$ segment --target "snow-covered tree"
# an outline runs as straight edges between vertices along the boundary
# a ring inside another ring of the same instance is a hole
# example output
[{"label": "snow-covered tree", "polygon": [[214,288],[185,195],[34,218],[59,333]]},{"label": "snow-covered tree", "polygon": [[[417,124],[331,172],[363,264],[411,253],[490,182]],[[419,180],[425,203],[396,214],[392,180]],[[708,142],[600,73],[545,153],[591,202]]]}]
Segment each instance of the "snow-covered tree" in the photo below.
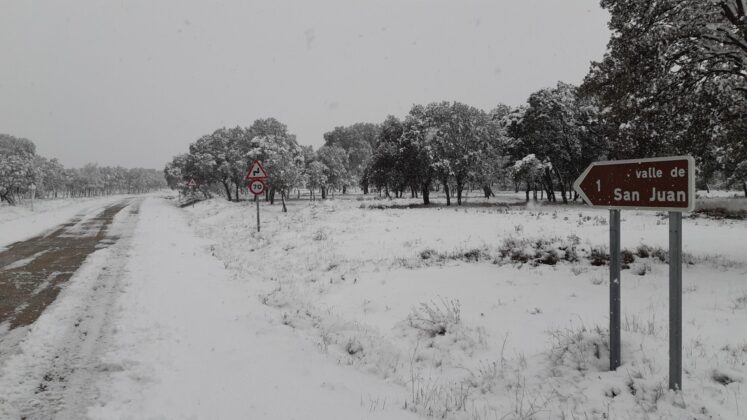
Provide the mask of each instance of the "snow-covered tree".
[{"label": "snow-covered tree", "polygon": [[280,193],[283,211],[287,212],[286,200],[291,189],[302,184],[304,176],[304,155],[302,149],[297,143],[294,136],[267,135],[254,137],[251,141],[252,148],[248,151],[247,156],[250,160],[258,159],[262,161],[264,168],[271,174],[267,182],[271,192],[271,199],[274,192]]},{"label": "snow-covered tree", "polygon": [[350,179],[348,171],[348,154],[344,149],[338,146],[325,146],[320,147],[317,151],[317,159],[326,166],[326,170],[325,174],[327,178],[326,184],[322,189],[322,198],[326,200],[329,188],[340,190],[345,186],[349,185]]},{"label": "snow-covered tree", "polygon": [[24,193],[34,180],[36,175],[34,166],[35,152],[35,145],[29,139],[18,138],[8,135],[0,134],[0,202],[4,201],[12,205],[15,204],[17,198],[20,194]]},{"label": "snow-covered tree", "polygon": [[322,162],[316,161],[311,161],[306,168],[307,184],[310,194],[310,200],[314,200],[316,190],[325,188],[327,184],[327,174],[329,170]]},{"label": "snow-covered tree", "polygon": [[554,198],[553,193],[558,186],[564,203],[568,202],[568,195],[572,190],[572,183],[591,162],[606,156],[608,147],[598,119],[598,109],[593,99],[580,96],[575,86],[560,82],[555,88],[540,90],[530,95],[527,106],[522,112],[520,118],[513,120],[508,132],[517,140],[513,147],[513,156],[518,159],[529,154],[535,154],[540,161],[552,163],[551,170],[557,183],[553,186],[550,178],[548,188],[549,198]]}]

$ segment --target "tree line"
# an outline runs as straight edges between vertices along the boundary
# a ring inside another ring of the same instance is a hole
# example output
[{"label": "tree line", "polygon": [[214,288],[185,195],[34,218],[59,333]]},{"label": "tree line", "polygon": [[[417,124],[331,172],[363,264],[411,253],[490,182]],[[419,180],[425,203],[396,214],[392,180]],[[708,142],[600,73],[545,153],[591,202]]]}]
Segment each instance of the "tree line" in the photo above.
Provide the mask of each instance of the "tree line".
[{"label": "tree line", "polygon": [[354,172],[356,163],[355,153],[351,156],[343,148],[331,145],[321,147],[315,153],[311,147],[299,145],[294,134],[289,133],[286,125],[273,118],[257,119],[250,127],[221,128],[201,137],[190,145],[188,153],[175,156],[165,167],[164,174],[168,185],[187,194],[201,194],[207,197],[220,192],[229,200],[239,200],[246,185],[245,176],[251,162],[258,158],[270,174],[266,199],[273,204],[278,195],[286,211],[286,201],[295,188],[300,197],[300,188],[306,186],[311,190],[311,199],[315,198],[315,190],[319,191],[322,198],[326,198],[330,191],[339,190],[345,191],[349,185],[350,174]]},{"label": "tree line", "polygon": [[531,93],[526,103],[516,108],[501,104],[487,111],[460,102],[438,102],[414,106],[403,117],[389,116],[381,123],[358,123],[324,133],[324,145],[316,151],[307,146],[300,146],[285,125],[274,119],[257,120],[250,128],[222,128],[190,145],[189,153],[175,157],[164,171],[170,186],[186,190],[191,179],[205,195],[222,188],[228,199],[239,199],[248,166],[253,159],[261,159],[272,173],[266,199],[273,202],[278,193],[284,205],[293,189],[309,188],[311,199],[338,191],[345,193],[350,186],[359,186],[366,195],[372,188],[387,196],[409,194],[429,204],[431,191],[443,191],[448,206],[453,198],[461,205],[465,189],[479,188],[489,198],[495,183],[525,190],[527,200],[540,194],[550,201],[567,202],[578,199],[571,184],[593,160],[624,159],[690,154],[696,158],[698,187],[742,188],[747,196],[747,7],[745,0],[655,0],[644,2],[633,0],[601,0],[601,6],[609,11],[612,36],[602,61],[594,62],[580,87],[565,83]]},{"label": "tree line", "polygon": [[140,168],[102,167],[95,164],[88,164],[81,168],[66,168],[56,159],[48,159],[36,153],[36,145],[30,140],[0,133],[0,201],[14,206],[20,198],[30,196],[33,186],[35,196],[41,198],[86,197],[126,193],[130,194],[143,193],[165,188],[166,184],[160,171]]}]

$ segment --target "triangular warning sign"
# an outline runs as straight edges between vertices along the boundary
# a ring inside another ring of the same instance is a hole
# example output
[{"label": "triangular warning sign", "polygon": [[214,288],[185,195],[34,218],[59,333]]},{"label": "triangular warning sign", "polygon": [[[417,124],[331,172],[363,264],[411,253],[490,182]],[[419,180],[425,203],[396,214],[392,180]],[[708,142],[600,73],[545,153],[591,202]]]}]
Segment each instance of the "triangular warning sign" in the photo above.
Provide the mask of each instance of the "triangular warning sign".
[{"label": "triangular warning sign", "polygon": [[249,171],[246,176],[245,180],[261,179],[265,179],[269,177],[266,171],[258,160],[254,160],[251,166]]}]

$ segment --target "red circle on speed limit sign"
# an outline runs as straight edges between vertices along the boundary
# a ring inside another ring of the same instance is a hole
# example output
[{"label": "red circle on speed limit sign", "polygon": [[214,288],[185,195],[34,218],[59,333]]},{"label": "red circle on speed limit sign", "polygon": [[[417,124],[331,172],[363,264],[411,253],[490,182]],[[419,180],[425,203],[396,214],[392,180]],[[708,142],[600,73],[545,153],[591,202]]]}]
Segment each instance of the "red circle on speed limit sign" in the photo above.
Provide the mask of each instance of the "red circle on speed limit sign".
[{"label": "red circle on speed limit sign", "polygon": [[266,187],[263,181],[259,180],[253,180],[249,185],[249,190],[255,195],[260,195],[264,193]]}]

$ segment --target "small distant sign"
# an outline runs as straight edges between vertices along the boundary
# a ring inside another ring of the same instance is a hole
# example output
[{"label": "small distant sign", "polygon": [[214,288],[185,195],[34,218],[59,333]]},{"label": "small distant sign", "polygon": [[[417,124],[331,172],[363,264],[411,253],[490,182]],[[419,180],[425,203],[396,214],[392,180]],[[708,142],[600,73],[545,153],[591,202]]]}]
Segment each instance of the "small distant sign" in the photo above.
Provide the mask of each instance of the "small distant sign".
[{"label": "small distant sign", "polygon": [[254,179],[256,180],[252,180],[249,184],[249,188],[250,192],[254,194],[255,196],[263,194],[265,191],[266,187],[265,183],[262,180],[258,179]]},{"label": "small distant sign", "polygon": [[694,180],[695,170],[694,159],[690,156],[679,156],[630,160],[593,162],[579,177],[574,184],[574,188],[584,200],[593,207],[600,207],[612,209],[632,209],[685,212],[694,210],[695,200],[695,184]]},{"label": "small distant sign", "polygon": [[260,180],[268,178],[268,173],[264,168],[259,160],[254,160],[251,166],[249,171],[246,176],[245,180],[251,180],[260,179]]},{"label": "small distant sign", "polygon": [[188,187],[190,188],[194,188],[198,185],[197,184],[194,179],[190,179],[190,180],[187,184]]}]

